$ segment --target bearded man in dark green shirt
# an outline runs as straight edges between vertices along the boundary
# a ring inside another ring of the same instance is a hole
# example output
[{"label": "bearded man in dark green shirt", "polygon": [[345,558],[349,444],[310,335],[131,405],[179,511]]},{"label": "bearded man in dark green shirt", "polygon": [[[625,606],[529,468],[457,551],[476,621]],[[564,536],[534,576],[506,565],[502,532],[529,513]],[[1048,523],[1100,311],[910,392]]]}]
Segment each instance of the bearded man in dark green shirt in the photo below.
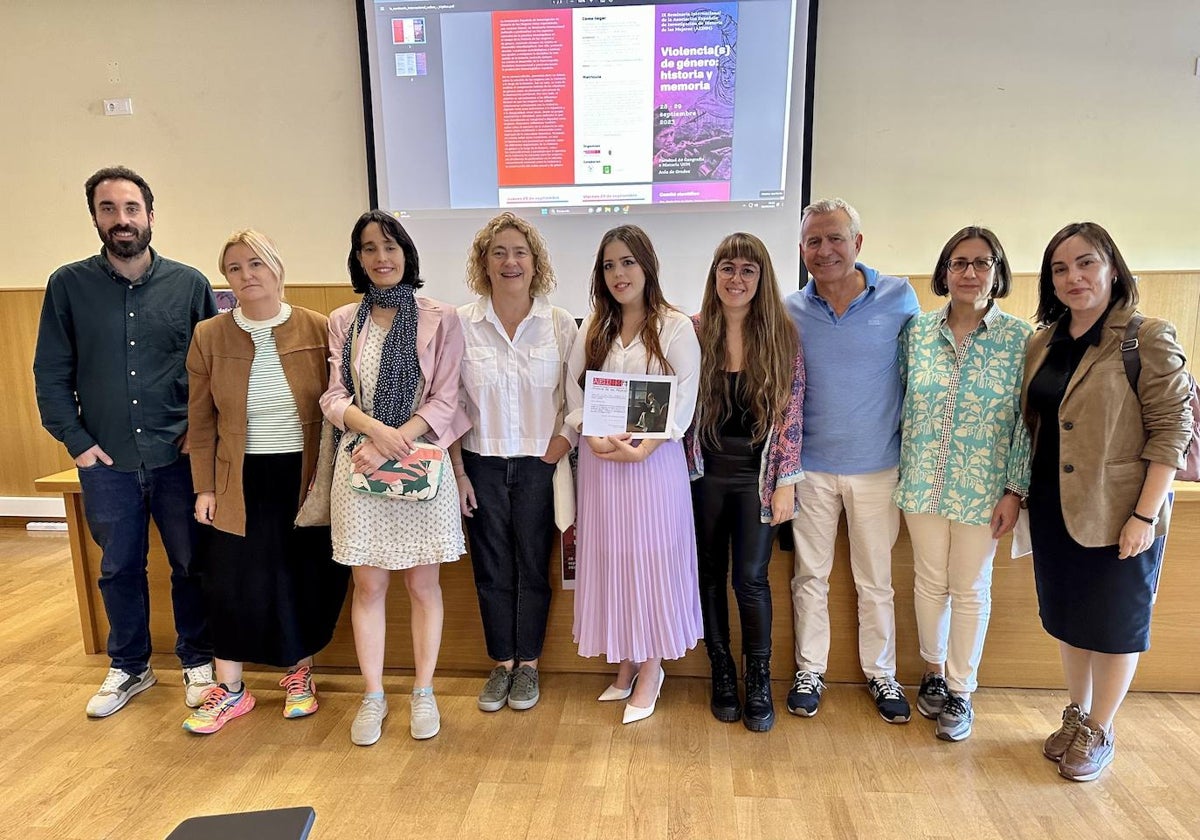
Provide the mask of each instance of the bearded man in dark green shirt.
[{"label": "bearded man in dark green shirt", "polygon": [[42,310],[34,364],[37,401],[44,427],[67,448],[77,465],[89,531],[103,551],[99,586],[110,627],[107,648],[112,664],[107,677],[86,706],[89,717],[107,717],[157,680],[150,666],[149,596],[147,577],[148,524],[154,518],[169,559],[178,656],[183,667],[186,703],[197,707],[213,683],[210,647],[198,578],[192,570],[194,501],[187,450],[187,377],[185,359],[195,323],[218,312],[211,287],[200,271],[160,256],[150,246],[154,196],[143,178],[123,166],[98,170],[84,185],[89,210],[103,246],[99,254],[58,268],[49,278]]}]

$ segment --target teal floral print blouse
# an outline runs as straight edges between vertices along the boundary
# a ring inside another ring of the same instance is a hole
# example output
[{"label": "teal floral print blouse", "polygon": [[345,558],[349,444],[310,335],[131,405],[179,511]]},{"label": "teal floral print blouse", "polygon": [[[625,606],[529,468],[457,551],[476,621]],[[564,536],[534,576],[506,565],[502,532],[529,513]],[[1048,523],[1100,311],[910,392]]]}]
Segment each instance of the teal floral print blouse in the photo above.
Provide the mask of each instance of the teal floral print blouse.
[{"label": "teal floral print blouse", "polygon": [[902,345],[906,391],[903,404],[900,479],[893,498],[902,511],[933,514],[966,524],[989,525],[994,507],[1007,489],[1027,496],[1030,473],[1030,435],[1019,408],[1027,342],[1033,331],[1029,323],[1001,311],[994,300],[981,322],[957,348],[947,321],[949,305],[913,318],[905,330]]}]

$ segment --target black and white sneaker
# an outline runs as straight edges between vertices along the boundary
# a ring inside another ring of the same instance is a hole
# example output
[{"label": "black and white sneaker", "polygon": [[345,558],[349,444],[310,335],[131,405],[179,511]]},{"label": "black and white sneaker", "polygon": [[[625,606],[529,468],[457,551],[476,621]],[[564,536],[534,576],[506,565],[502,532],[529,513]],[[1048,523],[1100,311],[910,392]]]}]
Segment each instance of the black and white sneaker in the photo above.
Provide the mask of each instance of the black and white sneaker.
[{"label": "black and white sneaker", "polygon": [[907,723],[911,716],[911,709],[903,690],[899,684],[892,676],[884,676],[870,679],[867,684],[867,688],[875,702],[879,714],[887,723],[900,724]]},{"label": "black and white sneaker", "polygon": [[960,741],[969,737],[972,731],[973,717],[973,709],[969,697],[959,695],[951,693],[937,719],[936,730],[936,737],[943,740],[952,741]]},{"label": "black and white sneaker", "polygon": [[941,712],[949,696],[948,684],[942,674],[929,672],[923,676],[918,693],[917,702],[917,709],[926,719],[935,720]]},{"label": "black and white sneaker", "polygon": [[801,670],[796,672],[795,680],[788,694],[786,703],[789,712],[800,716],[811,717],[817,713],[821,695],[825,687],[822,675],[808,670]]},{"label": "black and white sneaker", "polygon": [[157,681],[151,667],[147,666],[140,675],[132,675],[118,668],[111,668],[99,689],[87,703],[86,712],[89,717],[98,718],[106,717],[122,709],[133,696],[149,688]]}]

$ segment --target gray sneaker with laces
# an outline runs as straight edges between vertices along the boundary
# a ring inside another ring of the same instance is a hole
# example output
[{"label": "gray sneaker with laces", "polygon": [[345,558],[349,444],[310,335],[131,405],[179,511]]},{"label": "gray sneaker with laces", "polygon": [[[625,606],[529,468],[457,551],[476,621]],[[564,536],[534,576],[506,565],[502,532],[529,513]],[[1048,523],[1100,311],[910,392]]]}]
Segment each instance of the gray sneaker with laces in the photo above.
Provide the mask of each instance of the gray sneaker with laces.
[{"label": "gray sneaker with laces", "polygon": [[513,678],[513,672],[502,665],[497,665],[491,672],[477,700],[478,708],[485,712],[495,712],[503,708],[508,700]]},{"label": "gray sneaker with laces", "polygon": [[364,697],[351,727],[351,739],[354,744],[361,746],[369,746],[375,744],[381,737],[382,722],[388,713],[388,706],[385,698]]},{"label": "gray sneaker with laces", "polygon": [[935,733],[938,739],[955,742],[963,740],[971,735],[973,722],[973,708],[969,697],[950,693],[937,718]]},{"label": "gray sneaker with laces", "polygon": [[539,675],[537,669],[529,665],[521,665],[513,672],[511,690],[508,696],[507,703],[511,709],[520,711],[530,709],[537,704],[540,698],[539,685]]},{"label": "gray sneaker with laces", "polygon": [[917,710],[927,719],[936,720],[941,712],[949,696],[949,689],[943,674],[927,672],[922,678],[917,697]]},{"label": "gray sneaker with laces", "polygon": [[440,715],[432,689],[414,689],[411,698],[411,709],[410,732],[412,739],[423,740],[436,736],[440,730]]}]

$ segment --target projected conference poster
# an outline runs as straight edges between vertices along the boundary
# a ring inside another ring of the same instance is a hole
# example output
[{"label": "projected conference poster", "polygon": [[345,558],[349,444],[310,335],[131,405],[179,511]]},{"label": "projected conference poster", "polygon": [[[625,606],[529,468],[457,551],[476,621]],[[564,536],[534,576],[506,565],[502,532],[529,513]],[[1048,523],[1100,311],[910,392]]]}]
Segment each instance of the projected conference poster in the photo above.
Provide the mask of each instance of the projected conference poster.
[{"label": "projected conference poster", "polygon": [[[657,67],[655,92],[653,178],[655,184],[655,201],[689,200],[728,200],[732,172],[737,38],[737,3],[713,3],[687,6],[661,6],[656,9],[656,51]],[[659,182],[692,182],[682,196],[677,185],[672,189],[658,187]]]},{"label": "projected conference poster", "polygon": [[641,203],[729,201],[734,159],[733,147],[738,27],[738,3],[718,3],[632,6],[598,9],[497,11],[491,15],[492,73],[495,100],[497,179],[501,194],[518,201],[546,194],[503,191],[521,187],[620,186],[621,192],[595,196],[607,200]]}]

